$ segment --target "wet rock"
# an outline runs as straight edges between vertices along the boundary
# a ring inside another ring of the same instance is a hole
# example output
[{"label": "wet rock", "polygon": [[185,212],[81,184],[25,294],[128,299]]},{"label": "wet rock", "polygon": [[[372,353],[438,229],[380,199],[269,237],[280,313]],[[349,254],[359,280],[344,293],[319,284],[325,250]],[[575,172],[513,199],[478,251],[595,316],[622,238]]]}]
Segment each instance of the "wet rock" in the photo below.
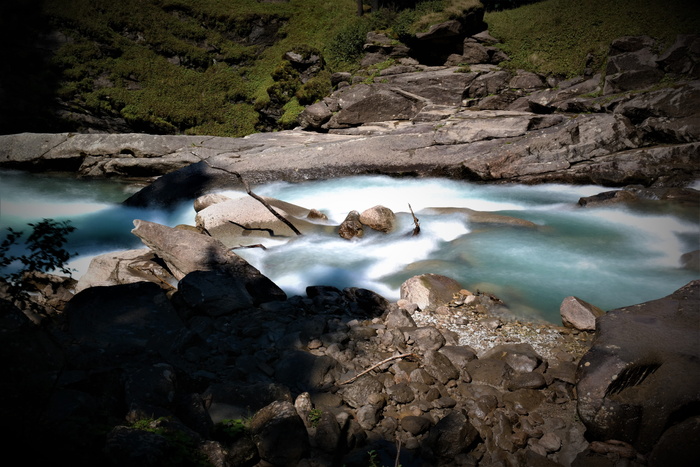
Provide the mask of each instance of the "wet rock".
[{"label": "wet rock", "polygon": [[363,225],[360,221],[360,215],[358,211],[351,211],[346,217],[339,227],[338,234],[343,238],[349,240],[356,237],[362,237],[364,234],[364,229]]},{"label": "wet rock", "polygon": [[371,208],[367,209],[360,213],[359,220],[362,224],[371,228],[371,229],[386,233],[394,230],[396,221],[396,215],[390,209],[380,205],[378,205]]}]

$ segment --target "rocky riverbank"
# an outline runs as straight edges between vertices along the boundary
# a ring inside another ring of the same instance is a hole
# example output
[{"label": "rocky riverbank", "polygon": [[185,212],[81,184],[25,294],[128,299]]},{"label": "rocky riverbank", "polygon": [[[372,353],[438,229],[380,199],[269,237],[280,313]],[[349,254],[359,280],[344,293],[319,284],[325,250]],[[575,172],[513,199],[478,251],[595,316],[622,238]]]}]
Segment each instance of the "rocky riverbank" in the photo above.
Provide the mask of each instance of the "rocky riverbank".
[{"label": "rocky riverbank", "polygon": [[[693,281],[667,298],[601,313],[573,298],[562,309],[572,327],[517,321],[497,297],[466,290],[448,278],[420,275],[404,284],[399,302],[393,304],[370,290],[310,284],[304,296],[290,297],[216,238],[191,228],[170,228],[137,220],[133,231],[147,248],[101,256],[106,277],[89,285],[62,278],[36,276],[35,306],[3,296],[2,355],[5,362],[2,413],[13,430],[4,436],[8,446],[41,462],[66,461],[76,465],[297,465],[636,466],[694,465],[698,459],[698,322],[700,281]],[[337,76],[338,91],[302,115],[300,129],[236,139],[181,136],[121,135],[12,135],[0,137],[0,163],[7,168],[73,171],[83,176],[160,177],[126,202],[132,205],[164,205],[244,181],[297,180],[363,173],[448,176],[488,182],[539,182],[594,183],[613,186],[643,184],[583,202],[610,202],[663,195],[697,202],[697,191],[686,187],[699,177],[697,37],[683,37],[670,49],[657,55],[649,38],[622,38],[613,45],[606,75],[552,82],[531,74],[499,70],[487,33],[464,40],[461,56],[440,67],[421,66],[373,35],[371,53],[398,60],[367,84],[367,77]]]}]

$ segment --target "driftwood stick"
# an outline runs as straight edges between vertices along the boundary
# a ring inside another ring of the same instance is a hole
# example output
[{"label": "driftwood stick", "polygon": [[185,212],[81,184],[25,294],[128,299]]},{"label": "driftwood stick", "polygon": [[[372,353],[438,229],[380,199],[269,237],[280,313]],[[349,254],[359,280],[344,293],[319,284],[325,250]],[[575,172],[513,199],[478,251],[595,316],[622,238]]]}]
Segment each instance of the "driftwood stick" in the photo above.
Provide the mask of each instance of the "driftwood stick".
[{"label": "driftwood stick", "polygon": [[409,353],[402,354],[390,357],[375,364],[369,368],[363,371],[357,375],[339,384],[342,385],[348,384],[350,383],[380,366],[388,362],[396,359],[409,357],[412,356],[417,358],[416,354]]},{"label": "driftwood stick", "polygon": [[293,224],[277,212],[269,203],[259,196],[257,194],[253,193],[248,184],[239,173],[232,171],[219,167],[215,167],[210,164],[207,160],[204,160],[205,163],[214,169],[221,170],[232,175],[236,176],[243,185],[248,195],[252,197],[258,201],[264,206],[277,218],[291,229],[297,235],[301,236],[302,234]]},{"label": "driftwood stick", "polygon": [[414,227],[412,235],[415,236],[419,234],[420,232],[420,224],[419,220],[415,215],[410,204],[410,202],[408,205],[414,221],[415,227]]}]

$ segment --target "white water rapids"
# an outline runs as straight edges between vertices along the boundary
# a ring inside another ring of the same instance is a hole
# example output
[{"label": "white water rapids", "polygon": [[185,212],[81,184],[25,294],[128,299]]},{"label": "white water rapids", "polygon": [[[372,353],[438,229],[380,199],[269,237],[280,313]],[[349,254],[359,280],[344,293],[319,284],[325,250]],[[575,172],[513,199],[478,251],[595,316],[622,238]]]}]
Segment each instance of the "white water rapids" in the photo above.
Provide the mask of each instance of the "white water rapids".
[{"label": "white water rapids", "polygon": [[[610,189],[597,186],[535,185],[488,185],[441,179],[398,179],[380,176],[364,176],[294,184],[281,182],[252,187],[255,193],[322,211],[337,225],[352,211],[383,205],[398,213],[409,213],[409,204],[420,220],[421,234],[411,238],[413,223],[410,215],[401,215],[398,230],[386,236],[366,229],[364,238],[350,241],[334,236],[311,235],[267,243],[268,249],[240,249],[236,251],[291,295],[304,295],[307,285],[355,286],[371,289],[391,300],[399,299],[399,285],[411,276],[424,273],[444,274],[457,280],[467,289],[491,293],[502,299],[516,314],[558,323],[560,301],[572,294],[606,310],[663,297],[699,276],[697,272],[680,268],[680,255],[700,248],[700,216],[696,210],[674,208],[635,210],[627,206],[578,208],[577,199]],[[77,229],[69,237],[68,250],[79,254],[71,263],[76,279],[85,273],[91,257],[108,251],[144,247],[130,232],[136,217],[171,226],[195,223],[192,201],[168,211],[130,208],[119,205],[136,189],[122,182],[88,180],[0,171],[0,229],[13,228],[27,231],[27,223],[47,218],[70,221]],[[525,219],[537,224],[537,228],[472,223],[465,216],[421,213],[427,207],[462,207]],[[227,191],[230,197],[248,196],[243,191]]]}]

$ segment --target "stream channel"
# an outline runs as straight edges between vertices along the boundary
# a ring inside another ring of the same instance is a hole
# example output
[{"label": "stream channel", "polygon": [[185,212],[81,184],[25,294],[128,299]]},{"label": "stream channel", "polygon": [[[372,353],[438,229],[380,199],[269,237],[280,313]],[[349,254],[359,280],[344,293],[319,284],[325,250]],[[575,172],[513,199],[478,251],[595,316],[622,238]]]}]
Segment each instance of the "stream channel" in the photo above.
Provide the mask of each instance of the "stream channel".
[{"label": "stream channel", "polygon": [[[383,234],[366,229],[364,237],[349,241],[334,235],[313,234],[295,238],[266,242],[266,249],[252,248],[234,250],[291,295],[305,295],[306,285],[368,288],[391,300],[398,300],[400,283],[415,275],[426,273],[444,274],[457,280],[465,289],[496,294],[518,317],[560,323],[559,306],[565,297],[573,295],[606,310],[661,298],[700,276],[699,272],[681,268],[680,256],[700,248],[700,216],[696,207],[684,207],[660,202],[584,208],[577,205],[579,198],[610,190],[601,186],[535,185],[493,185],[434,178],[402,179],[379,176],[360,176],[295,184],[279,182],[251,187],[255,193],[324,212],[332,223],[340,224],[351,210],[362,211],[376,205],[384,205],[398,214],[398,226],[393,233]],[[144,246],[130,231],[136,218],[173,226],[180,224],[194,225],[195,212],[191,201],[168,210],[125,207],[120,203],[139,188],[123,181],[78,179],[71,177],[0,170],[0,228],[3,240],[7,227],[28,231],[28,223],[43,219],[69,220],[76,230],[69,235],[67,249],[77,254],[69,266],[74,269],[73,277],[81,278],[95,254]],[[432,207],[468,208],[531,221],[535,227],[472,222],[466,215],[429,213],[423,209]],[[410,236],[414,226],[409,209],[413,209],[420,222],[420,235]],[[248,196],[243,190],[222,192],[230,197]]]}]

